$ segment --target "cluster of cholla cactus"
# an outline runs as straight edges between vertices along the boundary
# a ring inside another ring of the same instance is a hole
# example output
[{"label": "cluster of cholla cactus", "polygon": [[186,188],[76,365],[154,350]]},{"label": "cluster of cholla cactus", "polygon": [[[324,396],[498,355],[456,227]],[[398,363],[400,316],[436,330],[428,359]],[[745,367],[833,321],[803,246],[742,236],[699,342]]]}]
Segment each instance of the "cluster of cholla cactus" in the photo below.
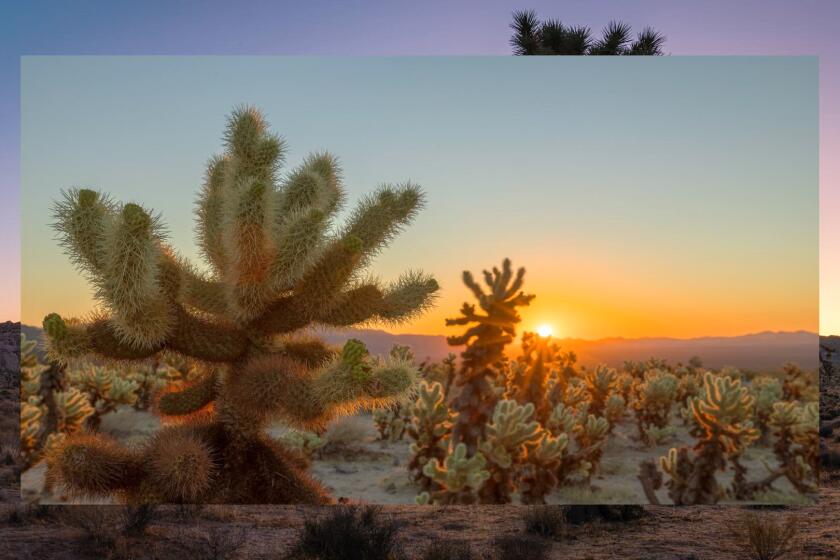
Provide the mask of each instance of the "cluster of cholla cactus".
[{"label": "cluster of cholla cactus", "polygon": [[88,364],[84,364],[80,367],[70,369],[67,373],[68,381],[72,387],[77,389],[85,395],[94,411],[87,420],[88,427],[93,430],[98,430],[103,415],[113,411],[121,404],[133,405],[137,400],[137,392],[139,385],[136,381],[121,376],[120,372],[112,368]]},{"label": "cluster of cholla cactus", "polygon": [[517,307],[529,304],[533,297],[522,292],[524,268],[514,274],[509,260],[505,260],[502,267],[483,273],[487,289],[479,285],[468,272],[464,272],[464,282],[478,300],[482,313],[467,303],[462,309],[462,316],[448,321],[449,325],[469,325],[466,334],[448,339],[452,345],[467,344],[454,383],[456,393],[449,408],[441,384],[428,384],[415,405],[413,429],[410,433],[415,440],[411,469],[424,491],[418,498],[418,503],[510,503],[517,494],[523,503],[545,503],[546,496],[561,485],[577,482],[588,482],[597,469],[610,427],[605,415],[623,416],[623,399],[620,408],[614,397],[615,372],[600,367],[587,382],[574,371],[575,355],[561,352],[555,341],[527,332],[522,336],[522,355],[508,362],[503,351],[515,338],[515,326],[519,321]]},{"label": "cluster of cholla cactus", "polygon": [[[701,364],[690,362],[687,368],[683,366],[669,369],[675,379],[665,377],[665,369],[644,372],[645,383],[655,379],[663,403],[675,384],[677,406],[696,441],[694,448],[672,448],[658,464],[667,477],[668,496],[677,504],[703,504],[716,503],[722,499],[751,500],[759,492],[771,489],[776,480],[784,478],[800,493],[816,492],[818,477],[818,408],[812,375],[791,364],[784,365],[782,380],[770,375],[755,376],[750,380],[736,368],[726,366],[717,372],[703,370]],[[765,464],[767,472],[760,478],[751,480],[743,460],[747,448],[755,444],[772,444],[777,465]],[[662,485],[662,475],[654,461],[642,463],[640,478],[646,493],[653,503],[659,503],[654,491]],[[732,471],[732,483],[725,487],[716,479],[716,472]],[[643,398],[645,393],[643,383],[637,385],[636,393]],[[666,424],[652,421],[650,431]],[[703,379],[698,388],[697,378]],[[659,419],[668,419],[664,413]]]},{"label": "cluster of cholla cactus", "polygon": [[692,452],[685,447],[671,449],[667,456],[660,458],[660,467],[670,477],[666,483],[668,494],[676,505],[716,503],[725,496],[725,490],[719,483],[715,475],[717,471],[725,469],[728,459],[737,459],[749,445],[760,436],[750,419],[754,399],[746,388],[741,386],[740,380],[707,372],[704,377],[704,396],[690,401],[695,420],[703,431]]},{"label": "cluster of cholla cactus", "polygon": [[22,456],[26,465],[30,466],[38,462],[43,456],[62,442],[69,435],[83,431],[86,422],[95,412],[86,395],[76,388],[67,386],[63,369],[59,364],[46,365],[40,362],[35,351],[36,341],[28,340],[25,334],[21,333],[20,436]]},{"label": "cluster of cholla cactus", "polygon": [[129,449],[102,435],[85,433],[70,436],[49,456],[49,476],[78,495],[113,495],[132,502],[325,503],[331,500],[322,486],[307,474],[294,454],[264,432],[268,422],[277,419],[302,430],[320,430],[330,419],[364,408],[387,407],[409,395],[418,374],[414,365],[398,358],[373,359],[359,341],[349,341],[340,352],[299,332],[313,324],[345,327],[374,321],[399,322],[413,317],[431,303],[438,287],[433,278],[414,271],[385,286],[363,273],[372,258],[411,220],[422,204],[422,194],[416,185],[383,186],[362,201],[342,227],[331,224],[345,197],[337,160],[326,152],[309,156],[296,168],[280,176],[285,149],[282,139],[270,133],[260,112],[243,107],[232,114],[225,135],[227,153],[210,161],[197,209],[198,242],[210,266],[210,273],[199,272],[169,246],[159,216],[135,203],[118,203],[98,191],[71,189],[55,207],[56,224],[67,252],[92,282],[105,311],[86,321],[67,320],[53,313],[43,320],[52,355],[61,361],[91,356],[117,362],[139,362],[171,351],[207,365],[205,374],[182,388],[164,393],[155,408],[174,422],[160,430],[142,447]]}]

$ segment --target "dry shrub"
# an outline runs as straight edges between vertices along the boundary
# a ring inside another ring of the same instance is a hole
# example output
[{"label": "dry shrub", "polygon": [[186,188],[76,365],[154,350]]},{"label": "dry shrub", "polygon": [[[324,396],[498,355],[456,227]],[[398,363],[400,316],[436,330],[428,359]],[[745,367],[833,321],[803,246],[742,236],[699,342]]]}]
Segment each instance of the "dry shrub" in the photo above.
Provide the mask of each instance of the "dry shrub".
[{"label": "dry shrub", "polygon": [[426,549],[420,560],[473,560],[474,556],[472,550],[467,542],[442,540],[444,541],[435,541]]},{"label": "dry shrub", "polygon": [[303,529],[296,544],[287,556],[288,560],[346,560],[351,550],[355,560],[392,560],[397,557],[398,550],[396,540],[398,525],[389,517],[382,517],[380,508],[372,506],[336,506],[329,509],[326,516],[318,516],[305,520]]},{"label": "dry shrub", "polygon": [[525,535],[509,535],[495,539],[495,554],[494,558],[497,560],[543,560],[547,559],[550,546],[548,541],[538,538]]},{"label": "dry shrub", "polygon": [[191,547],[191,552],[195,554],[194,558],[197,560],[230,560],[236,557],[237,553],[244,545],[247,539],[247,532],[245,528],[227,528],[215,527],[208,530],[198,542],[196,546]]},{"label": "dry shrub", "polygon": [[362,417],[347,417],[332,423],[323,436],[326,443],[318,450],[318,455],[325,456],[344,452],[350,449],[358,447],[360,442],[364,441],[367,434],[367,424]]},{"label": "dry shrub", "polygon": [[160,516],[156,505],[150,504],[139,504],[141,505],[125,506],[122,508],[120,513],[121,531],[123,535],[130,536],[138,536],[144,534],[147,527]]},{"label": "dry shrub", "polygon": [[524,516],[525,527],[527,533],[534,534],[544,537],[559,538],[565,536],[568,528],[565,508],[561,506],[540,505],[528,508]]},{"label": "dry shrub", "polygon": [[119,519],[115,508],[106,506],[71,506],[64,508],[61,512],[61,522],[65,525],[82,531],[82,537],[76,542],[80,553],[90,555],[91,557],[108,558],[116,556],[117,542],[121,533]]},{"label": "dry shrub", "polygon": [[742,557],[751,560],[773,560],[786,559],[793,556],[798,547],[797,538],[799,531],[799,524],[797,518],[791,515],[786,516],[783,521],[770,515],[753,512],[746,512],[739,518],[738,523],[732,528],[732,533]]}]

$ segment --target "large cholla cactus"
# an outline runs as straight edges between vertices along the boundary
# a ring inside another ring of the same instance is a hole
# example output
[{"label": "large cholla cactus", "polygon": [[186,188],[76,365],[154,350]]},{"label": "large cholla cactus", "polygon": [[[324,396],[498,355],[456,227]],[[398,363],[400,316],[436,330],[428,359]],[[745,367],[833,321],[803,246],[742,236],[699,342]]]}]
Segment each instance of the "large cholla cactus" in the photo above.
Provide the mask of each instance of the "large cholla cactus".
[{"label": "large cholla cactus", "polygon": [[448,337],[448,344],[458,346],[467,344],[467,348],[462,354],[462,362],[454,383],[461,389],[452,406],[458,413],[453,431],[453,445],[464,443],[470,455],[478,450],[478,442],[485,434],[485,428],[495,407],[497,395],[491,384],[500,376],[500,368],[505,358],[504,351],[506,345],[513,341],[515,334],[515,325],[521,320],[516,307],[528,305],[534,296],[525,294],[520,291],[524,281],[525,268],[519,268],[514,277],[510,259],[505,259],[501,270],[495,267],[490,271],[484,270],[484,279],[490,293],[485,292],[469,271],[463,272],[463,282],[472,291],[483,313],[477,312],[474,305],[463,303],[460,317],[446,320],[447,326],[462,325],[472,325],[462,335]]},{"label": "large cholla cactus", "polygon": [[87,397],[76,388],[71,387],[66,390],[54,390],[49,376],[55,368],[41,363],[35,351],[36,341],[28,340],[25,334],[21,333],[20,435],[22,456],[26,465],[31,465],[39,461],[45,452],[49,452],[69,434],[80,432],[83,428],[85,423],[95,412]]},{"label": "large cholla cactus", "polygon": [[433,278],[412,271],[386,287],[362,275],[365,266],[412,218],[423,203],[420,190],[412,184],[382,187],[359,204],[343,227],[333,228],[330,223],[345,199],[336,158],[326,153],[314,154],[282,178],[277,172],[284,156],[284,142],[269,132],[261,114],[246,107],[233,113],[226,132],[227,154],[211,160],[197,210],[198,242],[212,270],[205,276],[168,247],[159,217],[135,203],[120,204],[93,190],[71,190],[55,208],[56,225],[70,258],[88,275],[107,311],[86,322],[64,320],[54,313],[43,320],[53,355],[64,360],[90,355],[111,360],[143,360],[168,350],[212,365],[206,376],[180,391],[166,393],[157,404],[162,414],[187,420],[159,431],[142,449],[125,449],[100,434],[71,438],[50,457],[49,473],[72,491],[89,495],[118,495],[131,502],[326,503],[330,498],[284,447],[264,434],[268,421],[279,418],[297,429],[319,429],[336,416],[360,409],[388,406],[408,395],[416,377],[414,365],[399,359],[372,360],[361,343],[350,341],[338,355],[319,340],[296,337],[294,333],[315,323],[343,327],[371,321],[398,322],[414,317],[430,304],[438,287]]}]

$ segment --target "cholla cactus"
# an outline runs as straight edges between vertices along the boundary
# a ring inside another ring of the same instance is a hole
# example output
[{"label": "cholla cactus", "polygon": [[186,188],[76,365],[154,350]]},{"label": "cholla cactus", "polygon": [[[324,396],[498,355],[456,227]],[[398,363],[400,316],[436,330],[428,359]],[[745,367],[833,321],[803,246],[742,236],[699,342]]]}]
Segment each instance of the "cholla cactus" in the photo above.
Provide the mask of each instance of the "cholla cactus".
[{"label": "cholla cactus", "polygon": [[605,418],[596,416],[589,414],[584,421],[574,427],[575,440],[579,449],[577,453],[578,457],[578,463],[585,463],[589,465],[587,472],[587,480],[591,480],[592,477],[598,469],[603,452],[603,448],[609,433],[609,423]]},{"label": "cholla cactus", "polygon": [[604,416],[610,424],[610,433],[615,426],[622,421],[627,411],[627,405],[624,396],[619,392],[612,392],[606,400],[604,411]]},{"label": "cholla cactus", "polygon": [[441,489],[431,493],[427,492],[421,493],[416,500],[418,504],[438,503],[443,504],[471,504],[476,503],[478,490],[490,476],[484,456],[479,452],[468,457],[466,444],[460,442],[442,463],[437,459],[430,460],[423,469],[424,474],[432,480]]},{"label": "cholla cactus", "polygon": [[85,421],[94,416],[96,411],[86,395],[74,386],[65,391],[55,393],[55,399],[57,408],[59,415],[58,432],[70,435],[81,432],[85,426]]},{"label": "cholla cactus", "polygon": [[557,485],[562,486],[579,477],[589,482],[597,469],[609,431],[609,423],[606,419],[596,417],[592,415],[584,415],[563,404],[559,404],[555,407],[546,425],[548,431],[558,438],[564,438],[569,442],[574,441],[576,447],[572,450],[570,442],[566,445],[560,462],[556,469]]},{"label": "cholla cactus", "polygon": [[323,488],[306,474],[283,446],[263,432],[270,419],[282,419],[297,429],[322,429],[332,418],[363,408],[387,407],[408,395],[417,375],[415,366],[401,359],[372,360],[360,342],[350,340],[339,355],[318,340],[298,339],[294,334],[314,323],[344,327],[372,321],[399,322],[413,317],[430,305],[438,286],[431,277],[412,271],[386,287],[363,276],[363,268],[413,217],[422,204],[422,194],[416,185],[384,186],[361,202],[344,226],[333,230],[331,222],[345,199],[336,158],[326,153],[314,154],[282,178],[277,174],[285,151],[283,140],[269,133],[262,115],[252,108],[240,108],[230,118],[226,134],[227,153],[210,161],[197,212],[198,242],[211,268],[209,275],[201,274],[168,246],[159,216],[134,203],[118,204],[101,193],[86,189],[69,191],[55,209],[56,226],[72,259],[92,280],[107,311],[87,322],[70,322],[53,313],[43,320],[53,356],[64,359],[90,355],[111,360],[139,361],[170,351],[214,366],[209,377],[161,398],[157,406],[163,414],[186,417],[209,406],[212,413],[162,430],[142,449],[125,449],[101,435],[72,436],[50,456],[49,474],[73,491],[88,495],[118,495],[131,502],[324,503],[330,500]]},{"label": "cholla cactus", "polygon": [[816,383],[817,379],[816,375],[801,369],[798,365],[789,362],[783,366],[783,370],[785,377],[783,384],[783,398],[787,401],[795,401],[814,402],[818,400],[819,396],[819,388]]},{"label": "cholla cactus", "polygon": [[495,407],[497,396],[490,383],[499,377],[499,370],[505,358],[504,347],[514,340],[516,324],[521,320],[516,307],[528,305],[534,296],[520,291],[524,280],[525,269],[520,267],[514,277],[510,259],[504,259],[501,270],[495,267],[491,271],[484,270],[484,280],[490,292],[485,292],[469,271],[463,272],[463,281],[476,298],[483,313],[477,311],[474,305],[463,303],[460,317],[445,320],[448,326],[471,325],[462,335],[448,337],[448,343],[455,346],[468,345],[461,355],[462,361],[454,383],[461,389],[452,406],[458,414],[453,431],[453,445],[464,443],[470,455],[476,453],[479,440],[485,436],[485,428]]},{"label": "cholla cactus", "polygon": [[664,370],[653,369],[645,372],[643,380],[636,389],[636,399],[634,403],[635,414],[640,438],[644,438],[645,430],[651,425],[661,429],[668,425],[671,409],[675,402],[677,392],[678,380],[674,375]]},{"label": "cholla cactus", "polygon": [[[54,368],[40,363],[35,352],[36,342],[27,339],[25,334],[21,333],[21,379],[20,394],[21,402],[20,425],[21,453],[26,465],[32,465],[40,460],[44,454],[66,435],[80,432],[86,421],[95,411],[84,394],[72,387],[65,391],[55,390],[51,380],[45,378],[51,374]],[[52,413],[52,422],[47,420]]]},{"label": "cholla cactus", "polygon": [[703,378],[702,373],[692,368],[679,368],[676,373],[678,380],[675,397],[676,402],[683,407],[688,407],[691,399],[701,395],[703,384]]},{"label": "cholla cactus", "polygon": [[479,492],[481,503],[510,503],[512,493],[515,489],[514,478],[516,465],[524,459],[527,445],[532,444],[540,439],[542,431],[538,422],[531,420],[534,412],[534,404],[521,405],[511,400],[501,400],[495,407],[491,423],[487,427],[486,434],[479,444],[479,450],[486,459],[490,476]]},{"label": "cholla cactus", "polygon": [[776,402],[768,422],[775,438],[774,452],[781,465],[779,473],[787,478],[795,488],[801,492],[815,492],[818,487],[819,475],[819,437],[818,433],[819,419],[818,403],[809,403],[803,406],[790,402]]},{"label": "cholla cactus", "polygon": [[589,404],[588,411],[592,414],[598,416],[603,416],[607,400],[611,392],[617,388],[617,373],[615,369],[607,367],[603,365],[599,365],[595,369],[587,371],[584,376],[584,380],[589,396]]},{"label": "cholla cactus", "polygon": [[325,439],[313,432],[301,430],[290,430],[280,437],[280,441],[291,449],[297,450],[307,462],[310,462],[321,448],[327,443]]},{"label": "cholla cactus", "polygon": [[389,408],[373,410],[373,419],[379,433],[380,439],[394,442],[402,440],[406,431],[409,419],[409,407],[399,403]]},{"label": "cholla cactus", "polygon": [[91,429],[95,430],[99,428],[102,415],[113,411],[121,404],[132,405],[136,402],[138,385],[136,381],[121,377],[119,372],[112,369],[94,365],[86,364],[78,368],[70,370],[67,375],[70,385],[86,396],[93,410],[87,421]]},{"label": "cholla cactus", "polygon": [[[393,442],[402,440],[411,421],[411,407],[409,401],[400,401],[389,407],[380,409],[374,410],[373,415],[374,422],[380,435],[380,439],[387,440]],[[414,360],[414,354],[408,346],[400,345],[394,345],[390,352],[390,356],[395,359],[401,360],[412,364]]]},{"label": "cholla cactus", "polygon": [[676,505],[717,503],[724,495],[724,491],[715,478],[716,471],[725,469],[728,456],[739,456],[745,448],[757,439],[759,434],[748,418],[754,402],[747,389],[740,386],[740,381],[706,372],[704,376],[704,397],[691,400],[691,408],[697,422],[704,432],[695,446],[693,458],[686,448],[671,449],[667,456],[660,458],[660,466],[670,478],[666,483],[669,495]]},{"label": "cholla cactus", "polygon": [[522,354],[517,361],[511,363],[507,383],[507,389],[508,397],[521,404],[531,403],[535,408],[534,419],[543,424],[550,414],[553,407],[549,397],[548,380],[552,375],[557,378],[556,382],[561,383],[560,374],[555,368],[560,351],[559,345],[548,337],[543,337],[531,332],[525,332],[522,337]]},{"label": "cholla cactus", "polygon": [[769,421],[775,404],[783,401],[783,390],[782,383],[777,379],[767,376],[761,376],[752,380],[750,388],[755,399],[754,414],[754,422],[757,428],[761,431],[762,437],[762,442],[767,442],[770,430]]},{"label": "cholla cactus", "polygon": [[518,484],[522,502],[526,504],[544,504],[547,495],[560,485],[561,481],[558,475],[559,468],[563,461],[569,441],[568,435],[564,434],[554,437],[546,430],[542,430],[540,439],[526,445],[527,451],[518,478]]},{"label": "cholla cactus", "polygon": [[148,410],[153,403],[155,396],[168,388],[170,384],[173,380],[170,376],[168,368],[160,367],[159,360],[153,360],[148,364],[132,368],[127,372],[126,379],[135,383],[136,388],[135,392],[136,398],[133,405],[136,410]]},{"label": "cholla cactus", "polygon": [[407,430],[410,437],[414,440],[410,448],[412,454],[408,467],[412,474],[415,481],[426,491],[436,490],[433,479],[424,473],[424,468],[430,461],[436,460],[441,464],[446,457],[449,443],[448,438],[450,434],[454,415],[449,409],[445,401],[443,387],[440,383],[434,383],[422,382],[419,388],[418,397],[412,407],[412,421]]},{"label": "cholla cactus", "polygon": [[642,438],[645,443],[650,446],[656,446],[664,443],[676,434],[676,428],[672,426],[668,426],[661,428],[654,425],[650,425],[646,427]]}]

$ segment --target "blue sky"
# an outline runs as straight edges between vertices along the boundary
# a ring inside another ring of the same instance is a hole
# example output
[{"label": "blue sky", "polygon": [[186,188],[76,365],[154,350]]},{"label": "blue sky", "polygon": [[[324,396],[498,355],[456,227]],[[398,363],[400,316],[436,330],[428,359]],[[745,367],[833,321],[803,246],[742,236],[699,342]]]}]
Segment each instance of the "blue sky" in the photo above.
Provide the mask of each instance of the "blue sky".
[{"label": "blue sky", "polygon": [[[326,149],[342,158],[351,202],[383,182],[414,181],[424,186],[430,202],[417,223],[377,260],[376,271],[391,279],[407,268],[421,267],[435,274],[444,288],[439,311],[407,330],[440,333],[444,317],[460,306],[460,270],[487,267],[508,256],[529,269],[529,286],[540,296],[534,309],[575,336],[740,334],[757,330],[817,328],[817,60],[812,57],[719,57],[620,59],[476,57],[26,57],[23,69],[23,141],[24,321],[33,323],[52,310],[78,315],[90,309],[89,290],[55,244],[47,210],[61,188],[84,186],[110,191],[118,200],[139,202],[162,212],[174,245],[195,259],[192,210],[207,158],[219,150],[225,115],[240,102],[259,106],[289,144],[291,165],[309,152]],[[603,298],[603,309],[584,303],[587,298]],[[628,312],[628,300],[640,308]]]}]

